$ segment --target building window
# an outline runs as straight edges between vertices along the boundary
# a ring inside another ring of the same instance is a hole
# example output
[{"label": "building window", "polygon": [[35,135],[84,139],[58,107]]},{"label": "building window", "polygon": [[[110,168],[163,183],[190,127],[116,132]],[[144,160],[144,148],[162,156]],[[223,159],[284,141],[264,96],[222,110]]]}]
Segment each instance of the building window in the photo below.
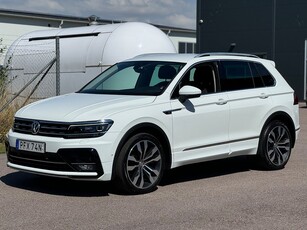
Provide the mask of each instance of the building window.
[{"label": "building window", "polygon": [[195,53],[196,45],[196,43],[184,42],[179,42],[179,47],[178,52],[181,53]]}]

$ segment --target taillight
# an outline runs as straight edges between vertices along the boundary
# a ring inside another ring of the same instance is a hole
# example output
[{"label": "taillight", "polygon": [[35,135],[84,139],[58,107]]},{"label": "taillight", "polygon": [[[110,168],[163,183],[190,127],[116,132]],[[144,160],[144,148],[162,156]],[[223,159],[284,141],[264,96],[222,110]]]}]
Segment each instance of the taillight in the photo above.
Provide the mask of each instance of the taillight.
[{"label": "taillight", "polygon": [[294,98],[293,105],[297,105],[299,102],[298,96],[297,96],[295,92],[294,92],[293,96],[294,94]]}]

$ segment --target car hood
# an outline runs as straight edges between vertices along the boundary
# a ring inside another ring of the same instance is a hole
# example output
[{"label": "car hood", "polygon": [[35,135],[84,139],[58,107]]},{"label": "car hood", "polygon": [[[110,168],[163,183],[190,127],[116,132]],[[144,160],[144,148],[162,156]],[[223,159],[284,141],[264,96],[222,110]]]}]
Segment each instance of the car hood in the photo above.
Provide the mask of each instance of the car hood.
[{"label": "car hood", "polygon": [[19,110],[15,116],[21,118],[54,121],[67,122],[90,121],[108,118],[111,114],[142,106],[151,103],[155,100],[156,96],[141,96],[119,95],[84,94],[78,93],[74,93],[43,100],[33,103]]}]

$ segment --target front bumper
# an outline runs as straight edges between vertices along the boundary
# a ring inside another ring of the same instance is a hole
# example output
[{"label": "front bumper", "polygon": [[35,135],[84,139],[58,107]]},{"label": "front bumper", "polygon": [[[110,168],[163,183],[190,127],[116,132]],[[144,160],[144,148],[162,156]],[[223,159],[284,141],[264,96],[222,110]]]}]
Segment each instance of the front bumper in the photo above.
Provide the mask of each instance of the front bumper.
[{"label": "front bumper", "polygon": [[29,167],[16,164],[9,162],[7,164],[8,167],[22,171],[38,174],[43,175],[53,176],[57,177],[74,178],[79,179],[77,178],[90,177],[96,177],[99,175],[95,172],[64,172],[60,171],[48,170],[37,168]]},{"label": "front bumper", "polygon": [[[8,162],[7,161],[7,166],[18,170],[39,174],[57,177],[63,177],[82,180],[101,180],[106,181],[110,180],[112,175],[113,157],[114,138],[117,134],[106,134],[102,137],[98,138],[78,139],[66,139],[17,133],[10,131],[7,136],[7,141],[6,145]],[[37,153],[19,150],[16,149],[16,140],[23,140],[40,142],[44,142],[46,146],[46,153]]]},{"label": "front bumper", "polygon": [[60,149],[55,153],[36,153],[25,151],[20,151],[13,147],[8,147],[7,150],[8,166],[19,170],[42,174],[58,176],[73,177],[99,177],[103,175],[103,171],[97,151],[95,149],[91,148],[73,149],[75,148],[67,149]]}]

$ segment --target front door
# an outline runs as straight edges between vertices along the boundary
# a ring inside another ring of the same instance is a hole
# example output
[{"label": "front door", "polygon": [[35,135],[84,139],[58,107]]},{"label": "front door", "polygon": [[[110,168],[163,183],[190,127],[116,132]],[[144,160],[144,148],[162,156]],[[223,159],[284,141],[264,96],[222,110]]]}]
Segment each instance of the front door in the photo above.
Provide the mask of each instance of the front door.
[{"label": "front door", "polygon": [[[178,90],[175,90],[171,103],[173,123],[173,167],[195,162],[221,158],[229,153],[228,134],[229,108],[227,94],[222,92],[217,93],[217,73],[214,63],[203,63],[195,66],[188,71],[182,79],[178,86]],[[197,87],[202,90],[202,95],[197,98],[190,98],[183,102],[178,99],[178,93],[179,89],[185,85],[189,85]]]}]

